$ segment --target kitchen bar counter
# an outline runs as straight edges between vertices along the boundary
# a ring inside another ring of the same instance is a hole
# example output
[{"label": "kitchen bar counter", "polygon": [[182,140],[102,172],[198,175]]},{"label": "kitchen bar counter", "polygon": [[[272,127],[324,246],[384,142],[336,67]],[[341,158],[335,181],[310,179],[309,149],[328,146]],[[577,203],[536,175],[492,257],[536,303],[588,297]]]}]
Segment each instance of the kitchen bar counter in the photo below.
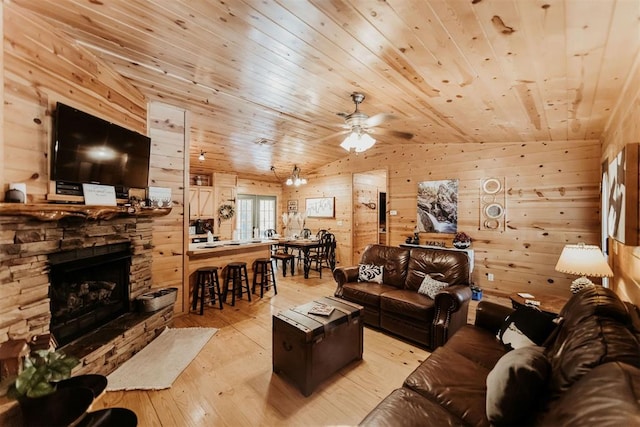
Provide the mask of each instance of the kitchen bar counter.
[{"label": "kitchen bar counter", "polygon": [[253,277],[253,264],[256,259],[261,258],[269,258],[271,253],[271,244],[278,243],[270,240],[252,241],[234,241],[229,240],[210,243],[200,243],[190,244],[187,252],[188,258],[189,286],[190,298],[193,298],[193,291],[195,284],[195,272],[198,268],[207,267],[218,267],[219,276],[221,288],[224,288],[224,282],[226,275],[226,265],[232,262],[247,262],[247,267],[249,284],[251,285]]},{"label": "kitchen bar counter", "polygon": [[[197,257],[206,256],[208,257],[217,254],[233,251],[239,251],[256,248],[262,248],[267,247],[270,251],[270,246],[277,243],[277,241],[269,240],[224,240],[211,243],[194,243],[190,244],[187,254],[190,258]],[[265,256],[269,256],[266,253]]]}]

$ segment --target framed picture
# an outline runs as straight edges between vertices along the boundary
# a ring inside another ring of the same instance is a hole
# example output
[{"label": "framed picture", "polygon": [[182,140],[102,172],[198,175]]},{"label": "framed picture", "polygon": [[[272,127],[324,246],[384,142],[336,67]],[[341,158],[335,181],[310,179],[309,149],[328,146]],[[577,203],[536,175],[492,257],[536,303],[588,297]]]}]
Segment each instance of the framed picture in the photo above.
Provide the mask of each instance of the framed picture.
[{"label": "framed picture", "polygon": [[298,211],[298,200],[288,200],[288,205],[287,203],[288,211],[288,212],[297,213]]},{"label": "framed picture", "polygon": [[639,167],[639,144],[627,144],[609,164],[605,178],[609,181],[602,184],[607,186],[606,195],[606,216],[603,221],[607,224],[609,236],[628,246],[636,246],[640,243],[638,233],[639,197],[640,186]]},{"label": "framed picture", "polygon": [[306,198],[306,216],[311,218],[315,217],[322,218],[331,218],[335,217],[334,197],[324,197],[320,198]]},{"label": "framed picture", "polygon": [[[457,232],[457,221],[458,213],[457,209],[458,191],[458,179],[452,179],[450,180],[426,181],[418,183],[417,204],[417,221],[416,226],[418,232],[443,233],[448,233],[452,234]],[[496,217],[501,216],[502,211],[492,207],[491,213]],[[493,191],[495,184],[490,187],[490,191]]]}]

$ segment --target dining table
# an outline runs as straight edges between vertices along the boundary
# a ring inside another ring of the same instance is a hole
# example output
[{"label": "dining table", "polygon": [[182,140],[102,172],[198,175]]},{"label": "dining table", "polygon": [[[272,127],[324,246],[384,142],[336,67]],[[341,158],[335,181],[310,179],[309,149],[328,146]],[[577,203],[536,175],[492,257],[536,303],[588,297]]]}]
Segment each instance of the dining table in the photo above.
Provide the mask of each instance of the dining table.
[{"label": "dining table", "polygon": [[[297,249],[301,251],[303,255],[304,276],[305,280],[309,277],[309,273],[311,269],[311,262],[310,253],[312,249],[319,249],[321,245],[320,240],[314,239],[278,239],[278,246],[283,247],[285,252],[289,253],[289,249]],[[332,272],[335,267],[336,262],[335,255],[335,250],[329,251],[329,257],[328,261]]]}]

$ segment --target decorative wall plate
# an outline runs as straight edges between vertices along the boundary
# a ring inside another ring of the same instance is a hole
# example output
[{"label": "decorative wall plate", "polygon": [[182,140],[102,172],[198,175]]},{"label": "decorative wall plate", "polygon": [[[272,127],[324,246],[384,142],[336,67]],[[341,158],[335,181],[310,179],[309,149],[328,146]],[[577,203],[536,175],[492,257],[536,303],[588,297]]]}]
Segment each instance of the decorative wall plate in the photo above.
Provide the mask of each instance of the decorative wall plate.
[{"label": "decorative wall plate", "polygon": [[493,230],[497,229],[499,227],[500,223],[498,220],[494,219],[489,219],[484,221],[484,226],[486,229]]},{"label": "decorative wall plate", "polygon": [[503,215],[504,211],[504,210],[503,206],[497,203],[493,203],[488,205],[485,207],[485,213],[488,218],[493,219],[499,218]]},{"label": "decorative wall plate", "polygon": [[494,178],[490,178],[483,182],[482,188],[485,194],[494,194],[500,191],[502,187],[501,183],[498,179]]}]

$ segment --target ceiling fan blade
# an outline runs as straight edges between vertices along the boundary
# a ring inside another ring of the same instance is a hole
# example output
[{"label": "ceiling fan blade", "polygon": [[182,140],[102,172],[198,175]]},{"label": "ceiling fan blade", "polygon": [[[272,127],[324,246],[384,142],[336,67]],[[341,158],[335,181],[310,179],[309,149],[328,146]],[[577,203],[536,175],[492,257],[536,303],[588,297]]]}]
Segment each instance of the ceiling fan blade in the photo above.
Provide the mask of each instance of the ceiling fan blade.
[{"label": "ceiling fan blade", "polygon": [[313,140],[314,143],[316,143],[331,139],[336,137],[342,135],[346,134],[350,132],[350,130],[344,130],[342,131],[336,132],[326,136],[319,139]]},{"label": "ceiling fan blade", "polygon": [[406,139],[408,140],[413,138],[414,134],[410,133],[393,130],[386,129],[382,128],[371,129],[372,133],[393,136],[399,138]]},{"label": "ceiling fan blade", "polygon": [[366,120],[365,125],[368,127],[373,127],[378,126],[384,122],[390,120],[396,119],[396,116],[395,116],[391,114],[384,113],[380,113],[370,117]]}]

